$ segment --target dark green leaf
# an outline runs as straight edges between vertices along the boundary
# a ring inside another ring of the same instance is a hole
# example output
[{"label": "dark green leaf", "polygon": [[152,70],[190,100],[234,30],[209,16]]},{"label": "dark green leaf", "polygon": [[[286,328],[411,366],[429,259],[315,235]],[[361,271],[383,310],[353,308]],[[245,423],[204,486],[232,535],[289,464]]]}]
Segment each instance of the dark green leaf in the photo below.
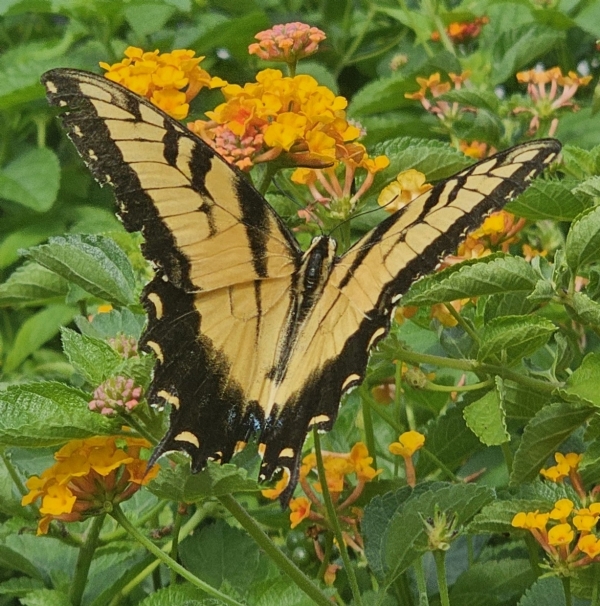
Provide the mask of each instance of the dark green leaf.
[{"label": "dark green leaf", "polygon": [[63,305],[50,305],[28,318],[20,327],[5,361],[4,372],[13,372],[24,360],[57,334],[61,327],[71,322],[77,312],[74,308]]},{"label": "dark green leaf", "polygon": [[500,293],[505,294],[511,292],[530,292],[534,289],[539,277],[530,264],[520,257],[514,257],[497,253],[480,259],[466,261],[424,278],[415,283],[402,299],[402,305],[431,305],[466,298]]},{"label": "dark green leaf", "polygon": [[472,484],[451,485],[427,491],[407,500],[403,507],[393,515],[389,522],[382,547],[384,562],[387,570],[386,579],[389,584],[395,579],[427,548],[427,535],[424,520],[435,515],[436,511],[444,512],[449,517],[455,516],[459,526],[465,525],[488,503],[494,499],[494,492],[489,488]]},{"label": "dark green leaf", "polygon": [[[549,458],[566,438],[585,423],[594,413],[594,407],[587,405],[581,405],[561,402],[548,405],[538,412],[534,418],[526,425],[521,441],[514,457],[512,473],[510,479],[511,485],[517,485],[534,479]],[[598,392],[598,383],[596,383],[596,392]]]},{"label": "dark green leaf", "polygon": [[72,439],[86,438],[96,435],[108,434],[116,428],[107,418],[88,410],[89,395],[81,391],[60,383],[48,382],[10,386],[0,394],[0,443],[5,446],[20,446],[34,448],[57,445]]},{"label": "dark green leaf", "polygon": [[36,263],[29,262],[18,268],[0,287],[0,307],[9,306],[38,306],[63,300],[68,290],[68,282],[57,274]]},{"label": "dark green leaf", "polygon": [[203,598],[199,595],[201,591],[196,587],[190,584],[176,584],[158,590],[139,602],[138,606],[215,606],[215,600],[212,598]]},{"label": "dark green leaf", "polygon": [[22,606],[71,606],[72,602],[67,594],[61,591],[52,589],[39,589],[31,592],[21,599]]},{"label": "dark green leaf", "polygon": [[516,514],[522,511],[550,511],[554,506],[554,500],[538,499],[520,499],[512,497],[510,499],[504,500],[497,500],[486,505],[473,519],[467,529],[469,534],[496,534],[515,532],[520,532],[512,526],[511,522]]},{"label": "dark green leaf", "polygon": [[575,320],[587,326],[591,326],[600,327],[600,303],[593,300],[586,295],[580,292],[574,292],[568,299],[567,311],[572,311]]},{"label": "dark green leaf", "polygon": [[8,596],[16,598],[19,598],[34,590],[40,589],[44,589],[44,584],[41,580],[23,576],[21,577],[13,577],[4,582],[0,583],[0,595]]},{"label": "dark green leaf", "polygon": [[563,584],[560,579],[556,577],[545,577],[537,580],[525,593],[521,600],[519,601],[518,606],[567,606]]},{"label": "dark green leaf", "polygon": [[124,361],[120,354],[105,341],[80,334],[65,327],[61,332],[64,352],[75,369],[92,385],[98,385],[109,376]]},{"label": "dark green leaf", "polygon": [[595,174],[597,169],[597,159],[596,155],[593,151],[584,149],[573,145],[564,145],[561,151],[562,159],[566,170],[578,180],[583,180],[590,176]]},{"label": "dark green leaf", "polygon": [[566,241],[566,262],[575,274],[580,267],[596,262],[600,259],[600,207],[594,207],[582,213],[574,220],[568,233]]},{"label": "dark green leaf", "polygon": [[47,148],[35,148],[21,155],[0,171],[0,198],[4,198],[25,206],[37,212],[45,212],[51,208],[57,196],[60,179],[60,166],[59,161],[54,152]]},{"label": "dark green leaf", "polygon": [[371,81],[359,90],[359,92],[353,97],[348,109],[349,115],[360,117],[381,113],[387,111],[394,110],[412,105],[414,101],[405,98],[405,94],[413,92],[418,89],[418,85],[412,78],[408,79],[404,74],[394,74],[393,76]]},{"label": "dark green leaf", "polygon": [[499,100],[494,93],[481,90],[462,88],[460,89],[455,89],[441,95],[439,98],[451,102],[457,102],[463,105],[485,109],[491,112],[498,112]]},{"label": "dark green leaf", "polygon": [[586,197],[574,195],[566,185],[558,181],[546,181],[538,179],[526,190],[506,206],[506,210],[519,216],[532,220],[551,219],[557,221],[571,221],[587,208],[591,203]]},{"label": "dark green leaf", "polygon": [[528,356],[547,343],[551,336],[557,329],[553,323],[541,317],[533,316],[505,316],[492,319],[484,328],[481,337],[481,342],[477,358],[482,361],[491,359],[495,356],[502,356],[504,351],[508,364],[514,364],[520,362],[522,358]]},{"label": "dark green leaf", "polygon": [[69,236],[51,238],[47,244],[30,249],[27,254],[36,261],[79,286],[88,292],[104,300],[121,305],[131,304],[135,302],[134,290],[135,280],[131,265],[126,255],[110,238],[94,235],[73,235]]}]

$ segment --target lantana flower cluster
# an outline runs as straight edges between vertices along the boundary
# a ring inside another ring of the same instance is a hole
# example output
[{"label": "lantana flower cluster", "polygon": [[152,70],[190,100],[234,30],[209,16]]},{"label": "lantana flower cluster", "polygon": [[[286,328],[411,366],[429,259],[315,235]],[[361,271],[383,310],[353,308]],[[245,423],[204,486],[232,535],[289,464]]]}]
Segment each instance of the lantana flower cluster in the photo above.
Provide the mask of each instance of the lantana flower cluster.
[{"label": "lantana flower cluster", "polygon": [[51,467],[43,471],[40,476],[32,476],[25,483],[30,492],[22,498],[22,505],[29,505],[41,498],[40,512],[43,517],[39,520],[37,535],[46,534],[52,519],[67,522],[81,521],[87,517],[107,512],[107,503],[117,504],[130,498],[141,486],[146,484],[157,475],[159,469],[157,465],[147,470],[147,462],[140,457],[143,450],[151,448],[151,444],[145,439],[127,436],[100,436],[91,438],[71,441],[55,453],[54,457],[57,462]]},{"label": "lantana flower cluster", "polygon": [[571,569],[588,565],[594,562],[600,562],[600,538],[596,533],[597,525],[600,518],[600,502],[595,501],[596,488],[587,494],[578,468],[583,455],[573,452],[564,454],[556,452],[555,457],[556,465],[541,470],[540,473],[546,480],[561,484],[568,478],[584,507],[576,507],[572,499],[564,498],[556,501],[551,512],[529,511],[522,511],[513,516],[512,527],[528,530],[548,555],[552,567],[560,574],[568,575]]},{"label": "lantana flower cluster", "polygon": [[[450,23],[445,29],[445,31],[449,39],[455,44],[459,44],[466,43],[478,37],[481,32],[483,26],[490,22],[487,16],[482,17],[477,17],[471,21],[455,22]],[[431,35],[431,39],[435,41],[439,41],[441,36],[439,31],[434,31]]]},{"label": "lantana flower cluster", "polygon": [[105,77],[122,85],[150,101],[175,119],[181,120],[188,115],[190,101],[205,87],[212,88],[225,86],[226,82],[220,78],[211,76],[199,66],[204,57],[194,57],[195,51],[184,49],[174,50],[168,53],[161,53],[157,50],[145,53],[141,48],[130,46],[125,51],[125,59],[112,65],[101,61],[100,66],[106,70]]},{"label": "lantana flower cluster", "polygon": [[584,76],[579,76],[576,72],[570,71],[566,77],[558,66],[547,70],[540,70],[534,69],[517,73],[518,82],[527,84],[527,92],[529,96],[529,104],[521,105],[512,110],[514,114],[526,113],[531,115],[527,134],[532,135],[537,134],[542,126],[547,126],[547,136],[553,136],[556,131],[559,119],[558,112],[561,108],[569,108],[573,111],[580,109],[572,100],[579,87],[588,85],[592,79],[592,75]]},{"label": "lantana flower cluster", "polygon": [[110,377],[94,390],[93,399],[89,402],[88,406],[91,411],[97,412],[105,416],[113,416],[119,413],[128,413],[138,406],[142,392],[142,388],[135,385],[134,380],[119,375],[114,377]]}]

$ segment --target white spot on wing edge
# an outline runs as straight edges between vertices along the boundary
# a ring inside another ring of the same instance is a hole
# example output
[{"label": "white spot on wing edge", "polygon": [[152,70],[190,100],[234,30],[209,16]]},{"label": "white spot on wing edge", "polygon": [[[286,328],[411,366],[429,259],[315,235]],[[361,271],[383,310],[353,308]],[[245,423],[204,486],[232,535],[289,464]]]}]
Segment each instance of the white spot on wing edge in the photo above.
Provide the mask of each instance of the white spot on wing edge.
[{"label": "white spot on wing edge", "polygon": [[329,416],[324,414],[321,414],[311,418],[309,422],[308,427],[310,428],[315,425],[325,423],[330,421],[331,420]]},{"label": "white spot on wing edge", "polygon": [[386,331],[384,327],[379,327],[373,334],[368,344],[367,349],[370,350],[371,348],[376,342],[378,340],[384,335]]},{"label": "white spot on wing edge", "polygon": [[191,444],[199,448],[200,446],[198,438],[192,433],[188,431],[183,431],[176,435],[174,438],[175,441],[186,442]]},{"label": "white spot on wing edge", "polygon": [[282,449],[279,454],[279,458],[292,458],[296,455],[293,449],[289,447]]},{"label": "white spot on wing edge", "polygon": [[58,90],[56,86],[52,81],[48,80],[45,83],[46,88],[49,92],[54,94],[58,92]]},{"label": "white spot on wing edge", "polygon": [[354,373],[350,375],[349,375],[344,381],[342,385],[342,391],[344,391],[353,383],[360,381],[361,378],[359,374]]}]

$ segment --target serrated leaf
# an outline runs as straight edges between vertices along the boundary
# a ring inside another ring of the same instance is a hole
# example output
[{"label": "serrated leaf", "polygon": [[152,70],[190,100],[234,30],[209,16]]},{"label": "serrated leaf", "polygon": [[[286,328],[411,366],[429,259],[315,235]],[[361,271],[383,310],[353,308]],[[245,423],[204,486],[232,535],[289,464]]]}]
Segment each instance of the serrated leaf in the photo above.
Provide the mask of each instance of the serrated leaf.
[{"label": "serrated leaf", "polygon": [[506,428],[505,419],[505,414],[501,399],[497,390],[493,389],[482,397],[464,408],[463,413],[467,426],[475,433],[482,443],[488,446],[499,445],[510,441],[510,436]]},{"label": "serrated leaf", "polygon": [[455,516],[458,526],[466,525],[481,508],[494,499],[494,492],[489,488],[472,484],[449,485],[425,492],[407,500],[403,507],[393,515],[389,522],[382,547],[385,565],[387,570],[386,579],[388,584],[398,577],[427,547],[428,539],[424,520],[435,515],[436,511],[445,512],[448,517]]},{"label": "serrated leaf", "polygon": [[589,196],[596,197],[600,197],[600,176],[596,175],[583,180],[573,189],[573,193],[580,193],[585,194]]},{"label": "serrated leaf", "polygon": [[60,165],[56,154],[48,148],[35,148],[21,155],[0,171],[0,197],[20,204],[37,212],[47,212],[55,202],[58,191],[60,179]]},{"label": "serrated leaf", "polygon": [[518,602],[518,606],[567,606],[563,584],[559,578],[553,577],[544,577],[538,579],[525,593],[521,600]]},{"label": "serrated leaf", "polygon": [[[400,137],[385,141],[375,146],[372,153],[373,156],[384,154],[390,159],[390,165],[386,172],[388,181],[398,173],[412,168],[425,174],[428,181],[435,181],[446,177],[472,164],[471,160],[447,144],[439,141],[422,139],[417,139],[410,137]],[[379,182],[377,176],[373,187],[377,190]]]},{"label": "serrated leaf", "polygon": [[517,532],[521,532],[514,528],[511,523],[515,515],[522,511],[550,511],[554,506],[554,501],[542,499],[520,499],[512,497],[510,499],[504,500],[497,500],[486,505],[473,519],[467,528],[468,534],[487,534]]},{"label": "serrated leaf", "polygon": [[64,352],[75,369],[84,376],[87,381],[94,385],[98,385],[115,371],[117,367],[123,362],[123,358],[107,342],[88,336],[80,334],[65,327],[61,332]]},{"label": "serrated leaf", "polygon": [[415,283],[401,301],[402,305],[431,305],[460,299],[500,293],[505,294],[511,292],[532,292],[540,276],[523,258],[510,256],[498,253],[480,259],[470,260],[458,264],[426,277]]},{"label": "serrated leaf", "polygon": [[[285,575],[279,575],[278,577],[267,579],[252,585],[248,594],[246,597],[247,603],[253,606],[314,606],[314,601],[309,597],[294,583]],[[326,595],[332,592],[330,590],[324,590]],[[380,606],[386,606],[385,603]]]},{"label": "serrated leaf", "polygon": [[238,595],[245,595],[251,585],[258,575],[261,557],[258,545],[245,533],[239,529],[231,527],[223,520],[218,520],[214,523],[205,527],[184,540],[180,545],[179,552],[183,565],[202,580],[217,589],[221,588],[224,583],[235,589]]},{"label": "serrated leaf", "polygon": [[509,364],[520,362],[522,358],[528,356],[547,343],[551,336],[557,329],[555,325],[545,318],[533,316],[503,316],[491,320],[484,328],[481,335],[481,342],[478,354],[478,361],[488,360],[505,352],[506,359]]},{"label": "serrated leaf", "polygon": [[532,183],[529,187],[514,200],[507,204],[505,210],[527,219],[534,220],[551,219],[557,221],[571,221],[590,206],[590,202],[586,197],[576,195],[563,183],[559,181],[547,181],[539,179]]},{"label": "serrated leaf", "polygon": [[596,163],[596,156],[592,151],[580,148],[573,145],[564,145],[561,151],[562,160],[567,171],[573,175],[577,180],[583,180],[590,176],[595,174],[597,166]]},{"label": "serrated leaf", "polygon": [[75,323],[81,332],[90,336],[104,339],[122,334],[139,339],[146,322],[146,316],[142,314],[136,314],[127,308],[123,308],[117,310],[113,309],[108,313],[96,314],[90,322],[87,317],[79,316],[75,317]]},{"label": "serrated leaf", "polygon": [[60,328],[71,321],[77,312],[73,307],[62,305],[51,305],[31,316],[20,326],[4,364],[4,372],[11,372],[18,368],[21,363],[30,355],[36,351],[59,332]]},{"label": "serrated leaf", "polygon": [[151,492],[159,497],[191,503],[237,492],[255,492],[259,490],[259,486],[256,480],[247,477],[247,471],[232,464],[219,465],[209,462],[204,470],[196,474],[192,474],[187,465],[179,465],[176,469],[162,468],[157,478],[150,483],[149,488]]},{"label": "serrated leaf", "polygon": [[199,592],[198,588],[190,584],[176,584],[160,589],[139,602],[137,606],[215,606],[215,600],[212,598],[201,598],[198,596]]},{"label": "serrated leaf", "polygon": [[44,588],[44,584],[42,580],[22,576],[24,577],[14,577],[0,583],[0,595],[10,596],[17,598],[24,596],[31,591]]},{"label": "serrated leaf", "polygon": [[557,391],[562,398],[570,401],[579,402],[586,402],[600,408],[600,354],[594,353],[589,353],[583,360],[581,364],[569,377],[566,382],[565,387],[558,390]]},{"label": "serrated leaf", "polygon": [[451,603],[472,606],[498,606],[509,603],[518,598],[535,579],[536,575],[530,564],[529,560],[521,558],[499,560],[489,560],[475,563],[458,577],[450,592]]},{"label": "serrated leaf", "polygon": [[573,222],[566,238],[566,262],[575,274],[579,268],[583,266],[600,260],[600,207],[594,207],[580,214]]},{"label": "serrated leaf", "polygon": [[134,290],[135,286],[135,279],[131,265],[125,253],[116,245],[112,239],[96,235],[71,235],[69,236],[51,238],[48,243],[31,249],[27,253],[31,258],[92,294],[102,299],[118,305],[129,305],[135,302]]},{"label": "serrated leaf", "polygon": [[12,273],[4,283],[0,284],[0,307],[8,306],[15,307],[38,306],[59,300],[64,298],[68,290],[68,282],[60,276],[37,263],[29,262],[19,267],[16,271]]},{"label": "serrated leaf", "polygon": [[483,108],[491,112],[497,112],[499,105],[499,99],[494,93],[486,91],[463,88],[448,91],[437,98],[451,102],[456,102],[461,104],[478,108]]},{"label": "serrated leaf", "polygon": [[39,589],[29,593],[21,599],[22,606],[71,606],[72,602],[67,594],[61,591],[52,589]]},{"label": "serrated leaf", "polygon": [[400,107],[410,105],[411,101],[405,98],[404,94],[414,91],[417,85],[413,79],[409,79],[403,74],[395,74],[391,76],[371,81],[361,88],[353,97],[349,105],[348,111],[350,115],[357,116],[365,116],[386,111],[398,109]]},{"label": "serrated leaf", "polygon": [[575,292],[564,302],[568,303],[567,311],[572,311],[572,314],[575,320],[588,326],[600,327],[600,303],[593,300],[585,294],[580,292]]},{"label": "serrated leaf", "polygon": [[90,412],[88,408],[89,394],[60,383],[50,382],[40,382],[10,386],[4,391],[0,392],[0,444],[7,446],[18,446],[36,448],[58,445],[72,439],[86,438],[96,435],[108,434],[115,430],[115,425],[105,417]]},{"label": "serrated leaf", "polygon": [[[515,454],[509,483],[514,486],[534,479],[549,458],[566,438],[585,423],[595,413],[595,407],[583,404],[565,403],[561,402],[548,405],[538,412],[525,427],[519,446]],[[596,391],[598,391],[598,383],[596,383]]]}]

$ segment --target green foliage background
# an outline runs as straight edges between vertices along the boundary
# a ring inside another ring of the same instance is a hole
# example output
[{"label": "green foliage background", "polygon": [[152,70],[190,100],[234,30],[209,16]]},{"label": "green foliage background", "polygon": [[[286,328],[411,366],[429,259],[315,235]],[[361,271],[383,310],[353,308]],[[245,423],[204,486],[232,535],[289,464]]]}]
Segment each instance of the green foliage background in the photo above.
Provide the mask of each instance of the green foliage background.
[{"label": "green foliage background", "polygon": [[[598,604],[599,563],[578,570],[567,583],[542,575],[539,552],[509,525],[515,512],[551,509],[558,498],[577,498],[568,485],[551,485],[535,478],[556,451],[584,453],[581,471],[589,491],[600,481],[600,339],[600,95],[598,91],[600,4],[593,0],[435,1],[271,0],[153,0],[0,0],[0,370],[0,605],[66,605],[89,522],[69,525],[44,538],[33,537],[38,512],[20,505],[24,479],[51,464],[53,451],[67,440],[116,432],[121,424],[88,412],[87,403],[95,386],[111,375],[124,373],[147,385],[152,362],[149,358],[125,368],[105,340],[121,331],[138,338],[144,321],[137,297],[150,272],[139,251],[140,236],[126,234],[115,217],[111,192],[98,188],[61,130],[39,82],[41,73],[58,66],[98,71],[98,61],[116,62],[128,45],[159,49],[190,48],[207,57],[203,65],[212,74],[243,85],[268,65],[246,53],[255,33],[274,24],[300,20],[325,30],[328,39],[318,54],[300,63],[299,69],[350,100],[348,114],[365,126],[368,151],[389,155],[392,166],[379,175],[364,208],[374,208],[377,191],[403,169],[418,168],[430,181],[445,178],[471,162],[447,142],[478,139],[499,149],[525,140],[529,118],[511,112],[527,98],[514,74],[537,66],[588,70],[595,79],[576,93],[580,111],[562,111],[555,136],[565,143],[562,166],[510,204],[510,211],[531,221],[522,240],[550,252],[527,263],[517,248],[453,267],[419,281],[402,301],[421,308],[412,321],[399,325],[373,355],[364,385],[345,399],[335,429],[323,439],[326,449],[344,451],[363,438],[385,474],[363,494],[365,555],[355,555],[351,563],[362,597],[352,596],[347,571],[339,571],[334,588],[324,589],[341,603],[417,605],[419,592],[440,603],[423,520],[440,510],[456,513],[461,535],[445,555],[451,604],[488,606],[563,604]],[[232,599],[251,604],[312,604],[297,580],[279,573],[283,561],[261,544],[234,503],[242,503],[253,519],[314,581],[319,567],[312,542],[301,532],[290,531],[286,513],[259,496],[256,483],[257,456],[245,452],[232,464],[191,476],[185,462],[163,469],[156,481],[126,504],[125,513],[145,534],[178,521],[177,502],[188,502],[178,559],[194,575]],[[188,583],[171,584],[165,567],[154,568],[154,558],[111,521],[106,523],[85,584],[82,604],[194,604],[215,603]],[[446,99],[467,104],[475,110],[447,127],[404,94],[417,91],[416,77],[471,71],[472,91]],[[409,491],[386,447],[410,426],[427,435],[417,466],[418,488]],[[490,19],[477,39],[465,44],[431,41],[431,32],[484,15]],[[436,373],[433,390],[401,384],[393,362],[400,359]],[[478,297],[462,309],[459,325],[450,329],[429,318],[429,306]],[[374,401],[370,389],[386,380],[396,381],[396,400],[386,407]],[[219,91],[199,96],[190,116],[197,119],[222,100]],[[297,220],[295,207],[273,190],[268,198],[292,225]],[[449,388],[463,376],[482,387],[451,401]],[[376,224],[386,213],[380,211],[358,217],[352,227],[355,236]],[[91,321],[87,315],[107,301],[116,309]],[[402,54],[404,65],[393,72],[389,62]],[[588,279],[584,289],[576,289],[576,276]],[[459,482],[476,473],[477,483]],[[417,578],[429,579],[425,592]]]}]

